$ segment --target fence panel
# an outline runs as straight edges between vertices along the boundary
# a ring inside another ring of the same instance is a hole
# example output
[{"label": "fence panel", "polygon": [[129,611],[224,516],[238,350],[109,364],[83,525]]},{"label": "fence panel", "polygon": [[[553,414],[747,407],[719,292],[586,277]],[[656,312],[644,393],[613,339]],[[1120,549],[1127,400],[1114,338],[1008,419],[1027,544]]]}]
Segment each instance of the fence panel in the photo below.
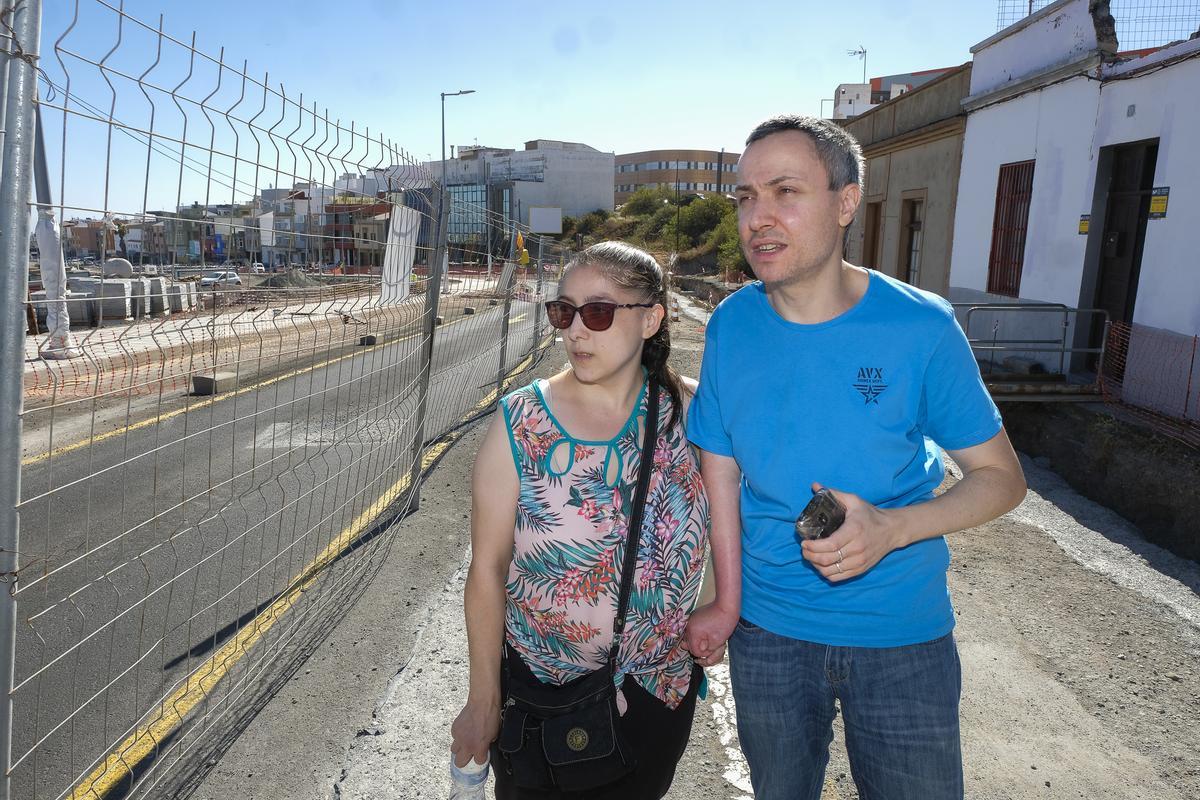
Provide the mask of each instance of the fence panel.
[{"label": "fence panel", "polygon": [[[39,85],[45,174],[34,203],[14,193],[0,213],[39,218],[27,298],[24,241],[0,267],[22,277],[16,347],[24,412],[6,406],[0,415],[20,425],[19,562],[12,564],[16,630],[12,681],[11,796],[25,798],[98,797],[121,787],[138,797],[168,792],[205,767],[337,620],[385,560],[399,520],[413,503],[430,441],[484,412],[547,340],[538,304],[564,257],[562,250],[485,207],[458,200],[446,212],[476,221],[481,233],[450,242],[449,270],[442,274],[446,226],[437,219],[443,190],[426,168],[385,136],[337,116],[227,56],[171,34],[162,19],[150,25],[101,0],[79,0],[62,29],[44,31]],[[509,270],[517,231],[531,244],[532,265]],[[33,115],[31,103],[6,112]]]},{"label": "fence panel", "polygon": [[1101,377],[1106,400],[1119,404],[1156,430],[1195,447],[1200,447],[1200,338],[1136,324],[1113,322],[1110,328]]}]

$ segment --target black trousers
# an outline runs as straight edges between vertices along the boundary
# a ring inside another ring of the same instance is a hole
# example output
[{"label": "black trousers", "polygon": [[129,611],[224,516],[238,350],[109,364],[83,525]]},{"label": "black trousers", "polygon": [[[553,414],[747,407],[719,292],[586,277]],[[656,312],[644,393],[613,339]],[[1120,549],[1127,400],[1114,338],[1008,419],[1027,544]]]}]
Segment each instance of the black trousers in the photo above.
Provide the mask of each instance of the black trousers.
[{"label": "black trousers", "polygon": [[[549,792],[521,789],[513,785],[495,743],[491,747],[491,763],[495,776],[495,800],[658,800],[663,797],[671,786],[677,765],[687,746],[702,678],[702,667],[694,665],[688,692],[680,704],[672,710],[632,679],[626,680],[622,688],[628,707],[620,719],[621,728],[636,755],[637,767],[633,772],[613,784],[583,793]],[[518,679],[534,679],[526,664],[518,657],[508,661],[513,672],[524,670]],[[502,679],[502,696],[506,695],[507,687]]]}]

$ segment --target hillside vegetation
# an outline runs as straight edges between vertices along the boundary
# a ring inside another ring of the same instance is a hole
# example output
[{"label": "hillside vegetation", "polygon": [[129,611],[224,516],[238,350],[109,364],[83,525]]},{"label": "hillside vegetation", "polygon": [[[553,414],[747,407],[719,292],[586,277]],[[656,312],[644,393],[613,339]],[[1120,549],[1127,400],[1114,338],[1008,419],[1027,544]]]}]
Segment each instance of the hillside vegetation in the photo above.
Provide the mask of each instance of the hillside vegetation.
[{"label": "hillside vegetation", "polygon": [[613,213],[597,210],[576,218],[564,216],[562,239],[569,242],[581,242],[585,246],[601,241],[619,239],[648,250],[666,264],[672,253],[678,253],[676,272],[719,274],[729,280],[738,280],[741,273],[751,274],[738,241],[736,209],[731,199],[717,194],[676,193],[670,188],[640,189]]}]

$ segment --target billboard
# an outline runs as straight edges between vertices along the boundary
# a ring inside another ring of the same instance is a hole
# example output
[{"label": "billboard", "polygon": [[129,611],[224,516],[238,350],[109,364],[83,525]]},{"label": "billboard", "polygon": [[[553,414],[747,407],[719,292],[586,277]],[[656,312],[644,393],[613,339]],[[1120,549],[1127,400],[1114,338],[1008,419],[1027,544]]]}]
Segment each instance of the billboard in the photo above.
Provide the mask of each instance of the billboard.
[{"label": "billboard", "polygon": [[562,234],[562,207],[531,206],[529,210],[529,219],[530,231],[534,233]]}]

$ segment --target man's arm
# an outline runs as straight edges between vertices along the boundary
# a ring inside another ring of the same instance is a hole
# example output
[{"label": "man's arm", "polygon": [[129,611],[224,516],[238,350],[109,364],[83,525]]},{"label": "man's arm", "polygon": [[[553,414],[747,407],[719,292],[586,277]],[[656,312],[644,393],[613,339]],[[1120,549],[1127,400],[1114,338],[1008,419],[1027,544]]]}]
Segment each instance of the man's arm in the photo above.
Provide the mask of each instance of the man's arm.
[{"label": "man's arm", "polygon": [[741,606],[741,541],[740,496],[741,471],[733,458],[701,450],[701,475],[709,499],[711,524],[710,545],[715,573],[716,599],[694,612],[689,621],[685,637],[685,645],[704,665],[718,663],[723,656],[724,645],[737,623]]},{"label": "man's arm", "polygon": [[513,556],[515,515],[519,494],[519,481],[507,439],[507,428],[502,414],[498,413],[485,437],[475,461],[472,478],[472,559],[466,583],[464,601],[469,657],[469,689],[466,704],[452,725],[452,752],[460,767],[473,757],[480,764],[487,760],[489,746],[498,734],[500,721],[500,664],[503,646],[507,572]]},{"label": "man's arm", "polygon": [[1026,494],[1026,484],[1022,469],[1005,431],[1001,431],[980,445],[947,452],[962,469],[963,477],[945,493],[928,501],[901,508],[879,509],[855,495],[833,489],[835,496],[846,508],[846,521],[836,532],[826,539],[804,541],[802,545],[804,555],[829,581],[838,582],[865,573],[890,552],[918,541],[973,527],[994,519],[1018,506]]}]

